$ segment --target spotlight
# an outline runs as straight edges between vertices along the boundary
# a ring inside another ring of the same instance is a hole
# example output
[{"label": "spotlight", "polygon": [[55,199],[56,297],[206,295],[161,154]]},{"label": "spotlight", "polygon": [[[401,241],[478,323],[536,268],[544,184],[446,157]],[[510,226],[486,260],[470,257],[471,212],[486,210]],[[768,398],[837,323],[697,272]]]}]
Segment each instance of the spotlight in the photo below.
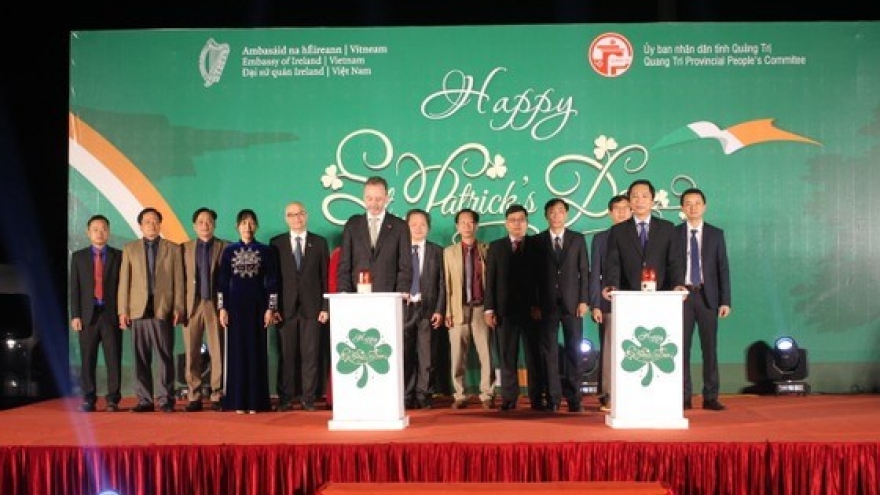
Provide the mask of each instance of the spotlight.
[{"label": "spotlight", "polygon": [[[211,372],[211,360],[207,345],[206,343],[202,343],[200,349],[200,362],[202,382],[202,388],[201,392],[202,396],[206,397],[210,396],[211,392],[210,376]],[[187,399],[189,390],[186,381],[186,357],[185,353],[177,354],[177,371],[176,375],[178,382],[177,395],[182,400]]]},{"label": "spotlight", "polygon": [[598,394],[598,372],[601,366],[600,351],[594,346],[593,342],[586,338],[581,341],[580,348],[581,353],[580,372],[581,379],[580,388],[582,394]]},{"label": "spotlight", "polygon": [[797,394],[806,395],[810,390],[809,384],[803,381],[808,376],[807,357],[806,349],[800,348],[795,339],[789,336],[783,336],[776,340],[769,356],[767,370],[769,378],[774,381],[776,394]]}]

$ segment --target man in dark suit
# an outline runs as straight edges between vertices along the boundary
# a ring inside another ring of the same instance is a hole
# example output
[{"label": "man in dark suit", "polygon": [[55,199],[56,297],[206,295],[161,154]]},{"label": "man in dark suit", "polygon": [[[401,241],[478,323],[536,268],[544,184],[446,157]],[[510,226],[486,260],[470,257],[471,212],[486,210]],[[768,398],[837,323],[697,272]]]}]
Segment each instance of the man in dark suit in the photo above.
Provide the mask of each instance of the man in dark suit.
[{"label": "man in dark suit", "polygon": [[223,373],[225,336],[218,320],[216,276],[222,252],[229,243],[214,236],[217,215],[215,211],[202,206],[193,213],[192,218],[196,238],[181,244],[186,290],[183,335],[185,354],[185,378],[188,389],[188,403],[184,411],[193,412],[202,411],[203,364],[201,354],[202,342],[206,340],[210,359],[210,397],[212,410],[218,411],[222,409],[221,401],[224,393],[224,377]]},{"label": "man in dark suit", "polygon": [[409,292],[412,279],[411,252],[411,243],[409,229],[405,221],[387,211],[388,197],[388,185],[383,177],[374,176],[367,179],[364,188],[364,202],[366,213],[354,215],[344,224],[338,272],[338,288],[340,292],[354,292],[357,286],[359,273],[363,270],[368,270],[372,278],[372,292],[394,292],[405,293]]},{"label": "man in dark suit", "polygon": [[[604,259],[607,251],[607,243],[611,228],[594,234],[591,246],[591,258],[589,284],[590,303],[593,321],[597,322],[600,341],[601,357],[601,363],[598,373],[599,411],[609,411],[610,397],[610,367],[611,363],[610,334],[612,322],[611,303],[602,296]],[[612,221],[612,226],[631,219],[632,213],[627,196],[623,195],[616,195],[609,200],[608,205],[609,216]]]},{"label": "man in dark suit", "polygon": [[285,207],[285,219],[290,231],[272,238],[271,243],[279,260],[280,279],[279,290],[280,294],[279,321],[276,330],[279,354],[277,391],[279,399],[277,411],[292,411],[299,380],[302,392],[300,398],[303,410],[314,411],[318,385],[321,332],[329,318],[328,303],[323,294],[328,293],[329,248],[326,238],[307,230],[307,212],[302,202],[292,202]]},{"label": "man in dark suit", "polygon": [[[569,205],[560,198],[553,198],[545,203],[544,212],[549,227],[536,236],[537,255],[536,260],[539,305],[541,318],[540,330],[538,334],[538,346],[547,381],[547,390],[549,397],[548,410],[558,411],[562,396],[566,398],[569,412],[582,412],[582,393],[580,387],[581,356],[580,345],[583,339],[583,318],[588,310],[589,293],[588,289],[589,269],[588,249],[583,235],[566,228],[566,223]],[[564,363],[562,379],[560,384],[558,357],[558,336],[560,325],[563,333],[564,351]]]},{"label": "man in dark suit", "polygon": [[685,191],[681,196],[681,208],[688,220],[676,227],[681,249],[681,257],[686,263],[686,278],[689,295],[683,303],[683,346],[684,408],[691,409],[692,386],[690,370],[690,356],[695,323],[699,329],[703,367],[703,409],[718,411],[727,408],[718,401],[719,381],[717,350],[718,319],[727,317],[731,310],[731,294],[728,258],[723,230],[704,222],[703,218],[706,208],[705,194],[699,189],[693,188]]},{"label": "man in dark suit", "polygon": [[180,245],[160,237],[162,217],[160,212],[154,208],[148,207],[139,212],[137,219],[143,235],[142,239],[130,242],[123,247],[123,251],[118,297],[119,325],[123,328],[131,328],[135,359],[135,393],[139,401],[132,411],[140,413],[154,411],[154,392],[151,360],[155,352],[159,359],[159,379],[161,388],[158,398],[160,409],[167,413],[173,412],[175,403],[174,328],[182,320],[185,313],[183,264]]},{"label": "man in dark suit", "polygon": [[[484,301],[484,318],[487,326],[494,329],[498,343],[502,400],[500,411],[508,411],[516,408],[520,388],[518,378],[518,361],[520,338],[526,338],[528,333],[535,334],[538,313],[534,263],[535,250],[534,237],[527,236],[528,224],[528,212],[522,205],[513,204],[505,211],[505,227],[509,234],[490,243],[487,258],[486,289]],[[530,379],[540,373],[536,364],[538,356],[526,344],[525,351]],[[533,408],[542,409],[535,396],[531,396]],[[535,393],[540,389],[530,387],[530,392]]]},{"label": "man in dark suit", "polygon": [[426,239],[430,228],[430,216],[425,210],[413,209],[406,214],[406,221],[410,232],[412,247],[412,264],[413,274],[411,286],[404,310],[404,332],[403,337],[404,359],[404,402],[407,408],[413,409],[417,408],[430,409],[432,405],[432,395],[431,384],[433,379],[434,367],[432,360],[432,331],[440,328],[444,321],[446,299],[443,260],[443,249],[438,245]]},{"label": "man in dark suit", "polygon": [[121,376],[122,338],[117,317],[117,294],[122,252],[106,244],[110,233],[108,219],[102,215],[94,215],[88,220],[86,233],[92,245],[72,253],[70,268],[70,282],[71,327],[78,334],[81,358],[81,381],[83,400],[80,411],[93,413],[96,409],[96,372],[99,344],[103,349],[107,378],[106,411],[116,413],[121,396]]},{"label": "man in dark suit", "polygon": [[631,220],[615,225],[610,229],[603,273],[603,297],[609,300],[611,290],[641,290],[642,268],[654,269],[656,275],[656,286],[658,290],[686,290],[684,284],[684,269],[674,225],[670,221],[650,215],[654,204],[655,188],[649,181],[641,179],[633,182],[630,186],[627,193],[633,215]]}]

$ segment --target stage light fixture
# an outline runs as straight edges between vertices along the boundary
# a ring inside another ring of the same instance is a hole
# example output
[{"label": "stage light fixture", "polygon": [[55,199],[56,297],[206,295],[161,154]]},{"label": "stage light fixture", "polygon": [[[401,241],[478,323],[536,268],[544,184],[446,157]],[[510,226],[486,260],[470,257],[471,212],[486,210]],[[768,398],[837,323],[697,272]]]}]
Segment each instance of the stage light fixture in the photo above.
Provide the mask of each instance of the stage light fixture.
[{"label": "stage light fixture", "polygon": [[806,349],[801,348],[792,336],[784,336],[777,339],[772,349],[768,365],[768,374],[775,384],[776,394],[797,394],[806,395],[810,390],[809,384],[804,381],[808,375],[807,358]]},{"label": "stage light fixture", "polygon": [[580,370],[581,381],[580,386],[581,393],[585,395],[594,395],[598,393],[598,372],[601,364],[600,350],[596,348],[591,340],[585,338],[581,341],[580,348],[581,355]]}]

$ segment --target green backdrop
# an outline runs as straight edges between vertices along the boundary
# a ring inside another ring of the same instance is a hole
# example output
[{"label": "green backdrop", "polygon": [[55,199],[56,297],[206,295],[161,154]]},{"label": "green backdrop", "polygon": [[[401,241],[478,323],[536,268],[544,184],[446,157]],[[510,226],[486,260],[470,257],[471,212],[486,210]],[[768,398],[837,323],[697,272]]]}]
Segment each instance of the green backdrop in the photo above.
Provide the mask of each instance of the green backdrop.
[{"label": "green backdrop", "polygon": [[[144,205],[163,209],[165,236],[180,241],[192,236],[191,212],[204,204],[219,211],[218,235],[235,239],[234,215],[240,208],[254,208],[261,217],[260,240],[284,231],[283,206],[291,200],[303,201],[310,212],[310,228],[338,244],[343,221],[361,209],[362,182],[370,175],[383,175],[391,185],[393,213],[420,206],[433,214],[432,240],[448,245],[454,232],[452,215],[464,205],[482,213],[481,239],[491,240],[504,235],[502,210],[515,201],[528,207],[533,232],[545,228],[541,207],[548,198],[559,195],[571,204],[570,227],[589,237],[611,225],[605,211],[607,200],[637,178],[649,178],[658,189],[656,214],[679,223],[678,196],[687,187],[698,186],[708,194],[707,221],[726,230],[733,282],[733,314],[720,325],[719,349],[723,393],[746,387],[745,355],[750,344],[790,333],[810,352],[810,381],[817,392],[880,390],[880,308],[875,293],[880,277],[880,230],[873,221],[879,211],[880,161],[880,23],[827,23],[733,23],[213,30],[88,31],[70,33],[70,251],[86,246],[86,218],[100,212],[111,218],[112,244],[120,246],[140,235],[134,218]],[[71,365],[80,363],[76,339],[71,338]],[[595,337],[595,327],[586,322],[584,334]]]}]

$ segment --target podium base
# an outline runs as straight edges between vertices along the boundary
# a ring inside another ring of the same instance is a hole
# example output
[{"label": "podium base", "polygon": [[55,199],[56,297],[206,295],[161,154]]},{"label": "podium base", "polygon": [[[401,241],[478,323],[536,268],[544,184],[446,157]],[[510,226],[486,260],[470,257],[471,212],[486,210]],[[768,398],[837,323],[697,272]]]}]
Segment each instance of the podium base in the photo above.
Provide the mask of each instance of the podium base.
[{"label": "podium base", "polygon": [[627,419],[615,418],[609,415],[605,419],[606,425],[612,428],[619,429],[689,429],[689,420],[686,418],[666,418],[662,419],[652,418],[639,418],[635,419],[631,418]]},{"label": "podium base", "polygon": [[380,430],[402,430],[408,427],[409,423],[409,417],[405,415],[402,419],[390,420],[328,420],[328,429],[331,431],[350,431],[355,430],[359,431]]}]

